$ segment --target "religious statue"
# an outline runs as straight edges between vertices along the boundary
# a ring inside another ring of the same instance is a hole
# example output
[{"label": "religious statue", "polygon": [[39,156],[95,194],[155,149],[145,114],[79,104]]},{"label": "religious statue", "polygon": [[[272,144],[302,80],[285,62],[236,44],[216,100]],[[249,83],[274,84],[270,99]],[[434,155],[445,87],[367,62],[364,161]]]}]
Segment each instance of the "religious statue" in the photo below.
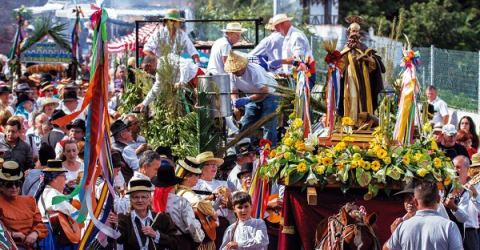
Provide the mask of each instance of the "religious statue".
[{"label": "religious statue", "polygon": [[347,30],[349,33],[348,40],[341,52],[342,67],[340,69],[343,75],[340,81],[340,100],[338,108],[339,114],[344,117],[349,117],[358,122],[359,113],[366,112],[373,115],[378,106],[378,95],[383,89],[382,73],[385,73],[385,68],[381,60],[381,58],[373,48],[368,48],[365,44],[360,41],[360,25],[363,21],[363,18],[359,16],[350,16],[345,19],[350,25]]}]

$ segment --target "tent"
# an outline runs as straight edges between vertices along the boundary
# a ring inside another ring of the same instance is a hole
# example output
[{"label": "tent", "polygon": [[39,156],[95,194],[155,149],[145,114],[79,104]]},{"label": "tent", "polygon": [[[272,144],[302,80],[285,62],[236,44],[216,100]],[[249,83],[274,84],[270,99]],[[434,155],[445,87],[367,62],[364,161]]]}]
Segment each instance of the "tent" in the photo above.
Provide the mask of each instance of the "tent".
[{"label": "tent", "polygon": [[[136,51],[136,32],[134,32],[117,40],[108,44],[108,49],[109,53],[124,53],[125,50],[130,51]],[[139,38],[139,44],[144,44],[147,40],[155,31],[161,27],[160,24],[146,24],[138,30]]]}]

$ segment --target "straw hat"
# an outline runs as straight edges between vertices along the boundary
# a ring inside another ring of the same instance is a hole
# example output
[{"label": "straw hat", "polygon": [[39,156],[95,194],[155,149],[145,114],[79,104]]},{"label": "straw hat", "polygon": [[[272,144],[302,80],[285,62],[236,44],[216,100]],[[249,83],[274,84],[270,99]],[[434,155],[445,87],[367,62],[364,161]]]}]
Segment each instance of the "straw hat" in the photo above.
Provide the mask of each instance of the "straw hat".
[{"label": "straw hat", "polygon": [[62,167],[62,161],[60,160],[48,160],[47,163],[47,168],[43,169],[42,172],[67,172],[67,170]]},{"label": "straw hat", "polygon": [[232,50],[230,50],[229,55],[226,61],[225,62],[224,68],[225,72],[230,73],[236,72],[243,69],[244,68],[248,65],[248,60],[247,58],[234,53]]},{"label": "straw hat", "polygon": [[163,19],[168,19],[180,22],[184,22],[186,20],[180,16],[180,14],[179,10],[175,9],[168,9]]},{"label": "straw hat", "polygon": [[480,172],[480,153],[477,153],[472,155],[471,160],[472,163],[469,168],[469,176],[472,177],[476,174]]},{"label": "straw hat", "polygon": [[292,20],[294,18],[292,17],[287,17],[287,15],[285,14],[279,14],[275,15],[272,19],[272,24],[270,24],[274,27],[279,24],[283,22]]},{"label": "straw hat", "polygon": [[222,29],[222,32],[243,32],[248,30],[246,29],[241,27],[243,26],[239,23],[235,22],[233,23],[228,23],[226,27],[226,29]]},{"label": "straw hat", "polygon": [[49,104],[54,104],[55,106],[55,110],[59,105],[59,103],[52,98],[45,98],[46,99],[42,100],[42,103],[39,109],[41,110],[39,111],[43,111],[44,107]]},{"label": "straw hat", "polygon": [[[204,163],[208,161],[215,161],[219,167],[222,163],[223,165],[224,160],[220,158],[215,158],[213,152],[209,151],[207,151],[200,154],[195,157],[195,162],[193,163],[197,163],[199,164]],[[188,157],[187,158],[188,160]]]},{"label": "straw hat", "polygon": [[202,173],[201,169],[200,169],[198,164],[196,164],[193,162],[187,159],[183,160],[179,160],[178,162],[178,165],[182,168],[188,171],[189,172],[196,174],[200,174]]},{"label": "straw hat", "polygon": [[132,179],[129,183],[129,189],[126,193],[126,194],[130,194],[135,192],[142,191],[147,192],[151,192],[155,190],[152,188],[152,184],[149,180],[143,179]]},{"label": "straw hat", "polygon": [[48,89],[50,88],[54,88],[54,85],[50,82],[44,82],[41,86],[41,87],[40,91],[43,92]]},{"label": "straw hat", "polygon": [[270,30],[275,30],[275,26],[271,25],[273,24],[273,18],[270,18],[268,22],[265,26],[265,29]]},{"label": "straw hat", "polygon": [[0,170],[0,179],[6,181],[15,181],[19,180],[23,178],[23,174],[17,162],[11,161],[7,161],[3,163],[3,166]]},{"label": "straw hat", "polygon": [[28,79],[33,81],[38,84],[42,79],[42,77],[38,74],[33,74],[29,76]]}]

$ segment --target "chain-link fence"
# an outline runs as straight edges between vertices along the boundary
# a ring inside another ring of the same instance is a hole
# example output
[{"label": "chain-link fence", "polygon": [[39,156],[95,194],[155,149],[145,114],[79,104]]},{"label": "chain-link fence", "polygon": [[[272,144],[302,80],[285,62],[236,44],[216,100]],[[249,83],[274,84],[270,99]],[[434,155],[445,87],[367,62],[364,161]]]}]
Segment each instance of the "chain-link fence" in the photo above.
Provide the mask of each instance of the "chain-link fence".
[{"label": "chain-link fence", "polygon": [[479,52],[474,52],[440,49],[433,47],[421,47],[419,48],[414,48],[414,51],[419,51],[421,56],[421,62],[419,67],[420,73],[418,76],[420,83],[425,87],[429,85],[434,85],[438,91],[439,97],[445,101],[449,107],[468,110],[479,110],[478,105],[479,94],[478,90],[479,80]]}]

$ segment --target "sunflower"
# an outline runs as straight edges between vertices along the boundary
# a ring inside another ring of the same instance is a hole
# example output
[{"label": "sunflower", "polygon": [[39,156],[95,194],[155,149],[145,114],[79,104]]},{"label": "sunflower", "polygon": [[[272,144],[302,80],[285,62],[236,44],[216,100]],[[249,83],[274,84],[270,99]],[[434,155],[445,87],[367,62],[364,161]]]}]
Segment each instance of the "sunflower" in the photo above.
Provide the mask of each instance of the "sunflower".
[{"label": "sunflower", "polygon": [[343,117],[342,120],[342,126],[350,126],[354,125],[354,124],[353,120],[349,117]]},{"label": "sunflower", "polygon": [[324,166],[328,166],[332,164],[333,161],[332,160],[330,157],[324,157],[322,160],[322,162]]},{"label": "sunflower", "polygon": [[387,151],[383,149],[379,149],[377,152],[377,157],[381,159],[383,159],[388,156],[388,152]]},{"label": "sunflower", "polygon": [[284,141],[284,145],[289,146],[293,145],[294,141],[292,138],[286,138]]},{"label": "sunflower", "polygon": [[421,176],[419,177],[424,177],[428,172],[428,170],[424,168],[420,168],[416,170],[417,175]]},{"label": "sunflower", "polygon": [[440,168],[442,166],[442,162],[441,159],[440,159],[437,157],[433,159],[434,166],[437,168]]},{"label": "sunflower", "polygon": [[297,141],[295,144],[295,148],[299,151],[301,151],[305,150],[305,145],[303,141]]},{"label": "sunflower", "polygon": [[378,171],[380,168],[380,162],[376,160],[374,161],[373,161],[371,165],[371,169],[374,171]]},{"label": "sunflower", "polygon": [[405,164],[410,164],[410,157],[407,155],[405,155],[402,160]]},{"label": "sunflower", "polygon": [[296,168],[297,170],[297,172],[302,173],[306,171],[307,170],[307,166],[306,164],[302,162],[303,163],[298,164]]}]

